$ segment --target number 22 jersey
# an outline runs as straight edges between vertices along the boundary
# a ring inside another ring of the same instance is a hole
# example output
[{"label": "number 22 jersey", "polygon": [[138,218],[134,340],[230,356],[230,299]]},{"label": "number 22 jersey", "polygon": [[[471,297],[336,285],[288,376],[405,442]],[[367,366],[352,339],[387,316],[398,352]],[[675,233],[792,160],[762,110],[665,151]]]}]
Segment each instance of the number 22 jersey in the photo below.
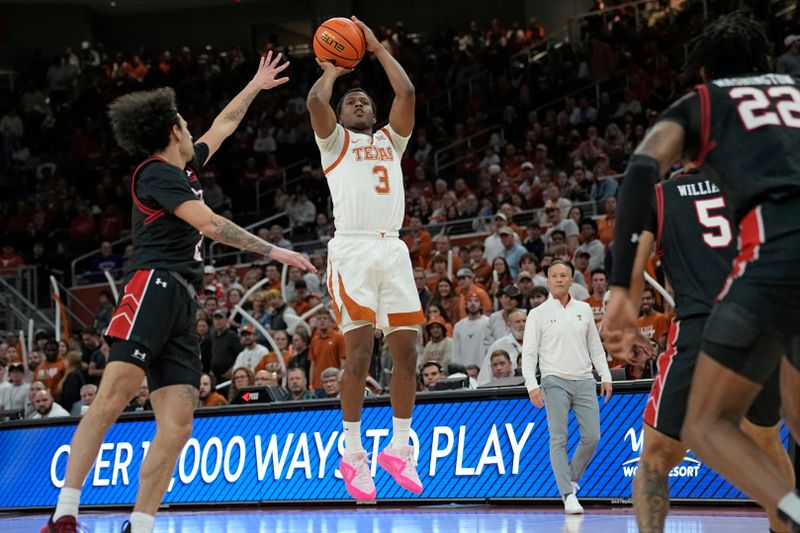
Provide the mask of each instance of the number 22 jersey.
[{"label": "number 22 jersey", "polygon": [[325,139],[314,136],[320,149],[323,172],[326,176],[332,199],[336,231],[399,231],[403,223],[405,211],[405,200],[401,159],[410,137],[401,137],[388,125],[371,135],[353,132],[337,124],[333,133]]},{"label": "number 22 jersey", "polygon": [[788,197],[800,195],[800,88],[797,77],[778,74],[764,74],[744,77],[717,79],[698,86],[667,109],[659,119],[677,122],[685,130],[685,152],[701,170],[719,185],[738,222],[753,208],[766,200],[781,200]]}]

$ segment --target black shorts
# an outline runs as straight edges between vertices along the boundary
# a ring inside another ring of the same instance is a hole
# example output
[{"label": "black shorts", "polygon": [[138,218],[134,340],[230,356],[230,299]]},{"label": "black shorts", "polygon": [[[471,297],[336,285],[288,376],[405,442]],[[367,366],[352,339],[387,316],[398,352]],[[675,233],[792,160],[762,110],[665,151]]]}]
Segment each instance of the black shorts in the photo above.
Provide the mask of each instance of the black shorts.
[{"label": "black shorts", "polygon": [[788,354],[794,366],[800,369],[800,354],[789,348],[800,322],[800,197],[793,197],[779,202],[767,201],[758,206],[742,219],[739,229],[740,253],[711,313],[703,337],[703,350],[721,364],[753,382],[765,383],[784,354]]},{"label": "black shorts", "polygon": [[198,305],[185,287],[168,272],[163,270],[140,270],[135,272],[127,284],[105,334],[111,347],[109,361],[123,361],[140,367],[146,372],[150,391],[169,385],[186,384],[199,387],[201,367],[199,340],[196,330],[195,316]]},{"label": "black shorts", "polygon": [[[645,408],[644,421],[659,432],[676,440],[680,440],[680,433],[684,422],[693,375],[702,340],[702,335],[707,319],[706,315],[673,322],[669,332],[667,348],[658,358],[658,371]],[[777,424],[779,420],[780,396],[778,381],[778,373],[776,369],[746,415],[747,419],[756,425],[769,426]]]}]

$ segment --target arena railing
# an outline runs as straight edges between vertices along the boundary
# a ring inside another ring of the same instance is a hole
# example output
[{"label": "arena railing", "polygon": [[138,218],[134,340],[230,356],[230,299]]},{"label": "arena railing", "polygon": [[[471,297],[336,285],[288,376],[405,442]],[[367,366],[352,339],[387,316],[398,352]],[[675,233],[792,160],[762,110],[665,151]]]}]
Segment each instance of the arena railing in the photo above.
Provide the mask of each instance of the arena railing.
[{"label": "arena railing", "polygon": [[[280,186],[275,186],[274,182],[269,182],[266,180],[260,180],[256,182],[256,208],[258,212],[262,212],[262,207],[261,203],[264,196],[272,196],[279,187],[286,191],[288,186],[301,180],[305,174],[301,173],[289,179],[289,172],[303,166],[312,163],[308,158],[304,158],[281,168],[281,173]],[[269,184],[271,187],[266,189]]]},{"label": "arena railing", "polygon": [[[79,274],[77,270],[78,265],[94,257],[100,253],[100,248],[98,247],[93,250],[77,257],[71,263],[71,275],[72,285],[75,286],[88,283],[85,279],[85,276],[92,273],[88,268]],[[121,244],[129,244],[133,239],[129,236],[127,237],[118,239],[112,242],[111,243],[113,249]]]},{"label": "arena railing", "polygon": [[[496,124],[492,126],[463,139],[451,143],[437,150],[434,154],[434,175],[439,176],[440,172],[450,167],[459,163],[465,157],[453,157],[452,154],[457,148],[461,148],[465,144],[468,151],[478,151],[491,143],[487,142],[493,133],[499,133],[500,141],[504,144],[505,141],[503,128],[501,124]],[[488,140],[480,146],[474,146],[474,140],[484,135]]]},{"label": "arena railing", "polygon": [[6,329],[16,330],[28,327],[28,323],[30,319],[34,320],[35,326],[46,329],[54,330],[54,322],[48,317],[28,298],[11,283],[6,278],[0,277],[0,317],[2,317]]}]

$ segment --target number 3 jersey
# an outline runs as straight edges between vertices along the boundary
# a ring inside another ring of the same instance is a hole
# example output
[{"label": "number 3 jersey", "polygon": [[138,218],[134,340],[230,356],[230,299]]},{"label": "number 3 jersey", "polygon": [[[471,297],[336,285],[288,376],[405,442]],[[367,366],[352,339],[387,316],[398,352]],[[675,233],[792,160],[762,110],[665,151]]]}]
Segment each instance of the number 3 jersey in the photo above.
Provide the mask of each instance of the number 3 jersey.
[{"label": "number 3 jersey", "polygon": [[338,124],[333,133],[327,139],[315,138],[320,149],[323,172],[326,176],[332,199],[336,231],[399,231],[403,223],[405,211],[405,200],[401,159],[409,138],[400,136],[388,125],[371,135],[353,132]]},{"label": "number 3 jersey", "polygon": [[719,185],[738,222],[753,208],[766,200],[779,200],[800,194],[800,89],[797,78],[788,75],[764,74],[745,77],[717,79],[699,86],[676,102],[662,114],[659,120],[668,120],[680,124],[685,132],[685,153],[694,159],[696,165]]},{"label": "number 3 jersey", "polygon": [[134,251],[130,271],[159,269],[178,273],[198,289],[203,277],[203,260],[201,252],[202,235],[192,226],[174,214],[174,210],[184,202],[192,200],[203,200],[202,188],[197,174],[208,157],[208,147],[203,143],[196,143],[194,147],[194,157],[184,170],[156,157],[145,160],[134,171],[131,181],[133,203],[132,216],[132,231]]},{"label": "number 3 jersey", "polygon": [[690,171],[660,183],[656,187],[656,203],[645,229],[656,235],[657,252],[675,294],[677,316],[682,320],[693,316],[709,314],[716,297],[720,293],[737,253],[737,233],[732,214],[717,186],[707,177],[699,173]]}]

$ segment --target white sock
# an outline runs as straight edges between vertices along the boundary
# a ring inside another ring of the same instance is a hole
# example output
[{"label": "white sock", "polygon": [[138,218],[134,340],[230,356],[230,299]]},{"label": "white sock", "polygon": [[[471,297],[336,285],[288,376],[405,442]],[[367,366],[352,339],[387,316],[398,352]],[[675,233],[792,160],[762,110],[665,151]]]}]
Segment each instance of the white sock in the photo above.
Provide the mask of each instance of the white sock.
[{"label": "white sock", "polygon": [[361,439],[361,421],[351,422],[343,421],[343,425],[345,438],[345,449],[346,453],[352,453],[362,451],[364,451]]},{"label": "white sock", "polygon": [[411,425],[411,418],[405,419],[393,417],[393,434],[391,444],[393,448],[396,448],[408,445]]},{"label": "white sock", "polygon": [[53,522],[56,522],[61,516],[73,516],[77,518],[81,491],[80,489],[76,489],[65,487],[61,489],[58,498],[57,505],[52,518]]},{"label": "white sock", "polygon": [[795,522],[800,523],[800,495],[795,492],[790,492],[779,500],[777,507]]},{"label": "white sock", "polygon": [[154,516],[139,512],[133,512],[130,517],[131,529],[131,533],[151,533],[154,525]]}]

